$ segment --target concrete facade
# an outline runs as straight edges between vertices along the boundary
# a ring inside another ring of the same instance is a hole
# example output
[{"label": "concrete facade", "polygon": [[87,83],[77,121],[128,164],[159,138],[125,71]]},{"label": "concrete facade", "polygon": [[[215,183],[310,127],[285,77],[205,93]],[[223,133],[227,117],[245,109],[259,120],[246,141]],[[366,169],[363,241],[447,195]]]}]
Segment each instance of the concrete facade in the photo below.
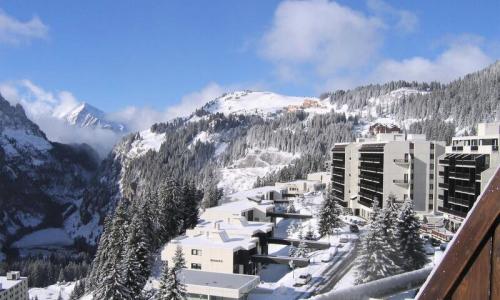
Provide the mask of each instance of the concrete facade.
[{"label": "concrete facade", "polygon": [[444,151],[445,142],[437,141],[426,141],[424,135],[409,135],[394,133],[379,133],[373,138],[360,138],[354,143],[336,143],[332,150],[331,170],[332,190],[339,203],[351,209],[355,214],[367,219],[371,211],[371,207],[374,200],[378,201],[381,207],[386,206],[388,198],[393,197],[397,200],[402,201],[408,198],[412,199],[416,211],[422,214],[432,212],[435,208],[437,178],[436,173],[437,159]]},{"label": "concrete facade", "polygon": [[463,221],[468,212],[474,204],[477,198],[487,185],[490,179],[494,174],[500,163],[499,145],[500,135],[500,122],[478,124],[477,136],[470,136],[456,137],[452,138],[452,144],[446,148],[445,154],[439,158],[439,164],[438,173],[439,177],[438,190],[438,211],[443,213],[446,223],[447,228],[452,231],[456,231]]},{"label": "concrete facade", "polygon": [[11,271],[6,274],[6,276],[0,276],[0,300],[29,300],[28,287],[28,277],[21,277],[19,271]]},{"label": "concrete facade", "polygon": [[313,180],[295,180],[297,181],[285,182],[276,182],[274,187],[281,189],[286,190],[286,193],[290,195],[302,195],[306,193],[322,190],[323,186],[321,181]]}]

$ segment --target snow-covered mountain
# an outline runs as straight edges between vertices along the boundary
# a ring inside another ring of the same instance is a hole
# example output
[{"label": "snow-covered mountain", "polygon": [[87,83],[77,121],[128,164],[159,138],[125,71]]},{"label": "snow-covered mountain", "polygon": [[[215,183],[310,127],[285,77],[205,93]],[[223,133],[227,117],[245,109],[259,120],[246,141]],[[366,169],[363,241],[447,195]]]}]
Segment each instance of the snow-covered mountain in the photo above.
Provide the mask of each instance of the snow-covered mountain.
[{"label": "snow-covered mountain", "polygon": [[314,97],[306,97],[286,96],[270,92],[250,91],[246,91],[237,91],[225,94],[205,104],[201,109],[205,113],[215,114],[220,113],[227,115],[233,114],[242,115],[256,115],[264,117],[268,117],[275,116],[281,113],[302,110],[315,113],[326,113],[332,108],[329,101],[322,101]]},{"label": "snow-covered mountain", "polygon": [[23,234],[40,229],[51,227],[62,227],[66,217],[77,210],[80,201],[88,182],[93,176],[98,166],[98,156],[88,145],[67,145],[49,141],[37,125],[28,119],[21,105],[11,106],[0,94],[0,244],[13,242]]},{"label": "snow-covered mountain", "polygon": [[117,133],[123,133],[127,131],[125,125],[106,119],[105,113],[97,108],[89,104],[84,102],[79,105],[70,111],[58,117],[64,120],[69,124],[75,126],[85,128],[95,128],[108,129],[113,131]]}]

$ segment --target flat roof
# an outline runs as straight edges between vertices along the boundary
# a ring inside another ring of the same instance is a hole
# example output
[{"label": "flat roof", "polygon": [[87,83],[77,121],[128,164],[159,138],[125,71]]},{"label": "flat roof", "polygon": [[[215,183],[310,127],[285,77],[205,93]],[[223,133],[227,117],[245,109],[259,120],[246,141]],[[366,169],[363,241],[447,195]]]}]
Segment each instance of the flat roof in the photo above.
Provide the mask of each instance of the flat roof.
[{"label": "flat roof", "polygon": [[[252,209],[257,208],[265,210],[269,207],[275,206],[269,201],[263,200],[259,203],[254,201],[248,200],[240,200],[238,201],[229,202],[213,207],[209,208],[205,211],[222,211],[226,212],[239,214]],[[203,213],[201,217],[203,219]]]},{"label": "flat roof", "polygon": [[259,232],[265,233],[270,232],[273,228],[273,223],[261,222],[253,222],[244,220],[243,222],[238,223],[238,219],[234,218],[229,221],[222,219],[218,221],[202,221],[195,227],[200,228],[209,229],[214,227],[214,225],[216,222],[221,230],[226,230],[229,235],[252,235]]},{"label": "flat roof", "polygon": [[210,272],[188,269],[182,269],[180,272],[180,279],[184,284],[189,285],[194,285],[221,288],[238,290],[249,284],[256,281],[260,282],[260,276],[238,274],[220,273],[214,272]]},{"label": "flat roof", "polygon": [[26,277],[22,277],[18,280],[7,280],[7,277],[5,276],[0,276],[0,285],[1,283],[0,291],[3,290],[9,289],[14,286],[26,279]]},{"label": "flat roof", "polygon": [[[237,251],[242,249],[247,250],[251,249],[256,247],[256,238],[249,237],[237,236],[228,237],[228,236],[219,238],[215,237],[209,237],[205,234],[198,234],[194,236],[189,236],[185,235],[177,237],[173,239],[167,244],[187,246],[205,248],[219,248],[232,249],[233,251]],[[215,233],[211,233],[208,235],[217,234]]]}]

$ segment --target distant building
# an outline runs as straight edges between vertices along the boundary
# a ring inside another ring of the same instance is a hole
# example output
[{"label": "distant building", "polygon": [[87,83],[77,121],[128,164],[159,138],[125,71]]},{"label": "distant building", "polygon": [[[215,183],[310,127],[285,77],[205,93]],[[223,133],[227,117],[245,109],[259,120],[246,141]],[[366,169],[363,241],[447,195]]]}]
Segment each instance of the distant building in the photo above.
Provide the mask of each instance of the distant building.
[{"label": "distant building", "polygon": [[499,146],[500,132],[500,122],[494,123],[478,123],[477,136],[472,136],[456,137],[452,138],[452,144],[446,148],[446,153],[439,160],[439,176],[438,211],[442,212],[447,222],[447,226],[451,231],[456,231],[493,175],[500,162]]},{"label": "distant building", "polygon": [[328,172],[317,172],[313,173],[309,173],[307,176],[307,180],[310,181],[318,181],[322,183],[325,187],[329,186],[331,182],[331,174]]},{"label": "distant building", "polygon": [[19,271],[11,271],[7,272],[6,276],[0,276],[0,300],[29,300],[28,287],[28,277],[21,277]]},{"label": "distant building", "polygon": [[323,189],[324,185],[320,181],[316,180],[295,180],[297,181],[285,182],[276,182],[274,187],[285,190],[288,195],[302,195],[309,192],[319,191]]},{"label": "distant building", "polygon": [[402,132],[400,128],[393,124],[384,125],[384,124],[379,123],[375,123],[369,127],[369,131],[371,135],[375,135],[381,133],[400,133]]},{"label": "distant building", "polygon": [[378,133],[374,138],[358,138],[356,142],[335,144],[332,150],[331,171],[331,178],[334,195],[340,204],[351,209],[354,214],[367,219],[370,214],[373,201],[378,200],[380,207],[385,207],[386,203],[390,196],[394,196],[398,200],[412,199],[416,211],[424,213],[433,212],[437,188],[436,163],[439,156],[444,153],[444,142],[436,141],[427,141],[424,135],[389,133]]}]

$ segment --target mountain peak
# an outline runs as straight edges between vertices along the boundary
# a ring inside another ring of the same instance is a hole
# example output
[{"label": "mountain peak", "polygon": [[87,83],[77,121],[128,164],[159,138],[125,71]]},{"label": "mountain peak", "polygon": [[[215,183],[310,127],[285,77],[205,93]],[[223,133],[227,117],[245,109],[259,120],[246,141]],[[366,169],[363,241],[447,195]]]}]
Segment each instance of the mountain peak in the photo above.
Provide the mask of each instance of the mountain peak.
[{"label": "mountain peak", "polygon": [[106,119],[105,113],[99,109],[85,102],[83,102],[69,112],[62,116],[61,118],[71,125],[76,126],[83,128],[95,128],[108,129],[118,133],[122,133],[126,131],[125,126],[122,124],[117,123]]}]

